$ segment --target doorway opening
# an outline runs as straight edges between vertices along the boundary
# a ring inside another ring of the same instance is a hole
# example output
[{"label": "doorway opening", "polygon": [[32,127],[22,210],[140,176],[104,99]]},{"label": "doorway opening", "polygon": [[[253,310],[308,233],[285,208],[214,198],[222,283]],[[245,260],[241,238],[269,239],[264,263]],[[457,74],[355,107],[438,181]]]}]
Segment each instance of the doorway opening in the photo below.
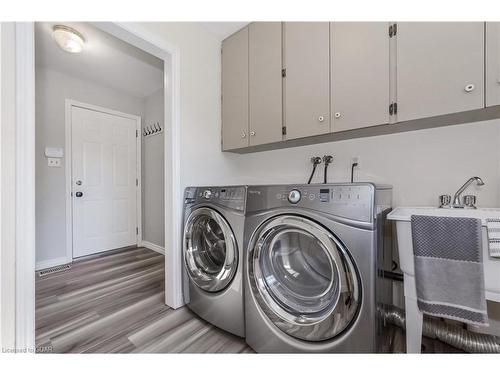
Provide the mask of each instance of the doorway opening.
[{"label": "doorway opening", "polygon": [[[165,126],[164,115],[164,61],[87,23],[45,23],[35,23],[36,105],[36,270],[57,266],[79,258],[128,246],[142,246],[143,233],[149,236],[145,239],[156,251],[164,252],[164,173],[163,130]],[[82,44],[80,53],[68,53],[65,43],[58,43],[59,30],[70,31],[81,37]],[[146,157],[142,161],[142,148]],[[65,226],[60,225],[64,216]]]},{"label": "doorway opening", "polygon": [[[16,324],[15,340],[18,347],[34,347],[35,338],[35,297],[34,282],[36,258],[35,249],[35,161],[36,157],[35,142],[35,58],[34,24],[30,22],[13,24],[5,27],[10,32],[5,35],[16,35],[12,46],[15,48],[16,72],[11,88],[17,88],[15,109],[17,134],[16,141],[16,183],[19,188],[16,195],[16,222],[24,224],[16,226],[16,304],[15,308]],[[180,231],[182,212],[182,193],[180,181],[180,117],[180,83],[180,51],[176,46],[169,44],[166,40],[136,24],[94,23],[96,28],[155,56],[163,60],[164,106],[165,121],[164,140],[164,174],[165,224],[164,228],[165,242],[165,278],[165,303],[174,309],[183,305],[182,296],[180,264],[181,260],[180,246],[181,240]],[[62,218],[63,224],[65,219],[64,214]]]}]

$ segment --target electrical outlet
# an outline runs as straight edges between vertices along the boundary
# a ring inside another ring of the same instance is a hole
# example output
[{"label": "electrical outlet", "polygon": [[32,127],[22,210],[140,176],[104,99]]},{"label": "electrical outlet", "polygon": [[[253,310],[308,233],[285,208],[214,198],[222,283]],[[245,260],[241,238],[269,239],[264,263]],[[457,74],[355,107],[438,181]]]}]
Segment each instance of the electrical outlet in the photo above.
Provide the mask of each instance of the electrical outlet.
[{"label": "electrical outlet", "polygon": [[61,159],[59,158],[48,158],[48,166],[51,167],[61,167]]}]

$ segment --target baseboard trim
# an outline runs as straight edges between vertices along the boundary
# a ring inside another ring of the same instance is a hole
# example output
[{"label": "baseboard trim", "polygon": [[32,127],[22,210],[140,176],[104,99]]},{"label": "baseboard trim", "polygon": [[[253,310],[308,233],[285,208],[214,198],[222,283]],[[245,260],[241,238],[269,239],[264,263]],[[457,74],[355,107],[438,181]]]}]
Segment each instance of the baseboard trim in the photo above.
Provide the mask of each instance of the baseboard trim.
[{"label": "baseboard trim", "polygon": [[48,268],[57,266],[67,264],[72,262],[72,260],[67,258],[68,257],[61,257],[59,258],[51,259],[43,261],[37,262],[35,268],[36,271],[42,270]]},{"label": "baseboard trim", "polygon": [[141,243],[142,247],[144,247],[159,253],[163,255],[165,255],[165,250],[164,248],[160,246],[147,241],[142,240]]}]

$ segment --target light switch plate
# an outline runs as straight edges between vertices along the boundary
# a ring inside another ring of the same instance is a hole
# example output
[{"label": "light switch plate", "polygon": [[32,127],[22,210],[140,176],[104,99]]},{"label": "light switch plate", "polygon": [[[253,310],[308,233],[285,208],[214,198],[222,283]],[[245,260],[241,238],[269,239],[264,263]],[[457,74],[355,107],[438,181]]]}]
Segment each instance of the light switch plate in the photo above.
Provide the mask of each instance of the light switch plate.
[{"label": "light switch plate", "polygon": [[48,158],[48,166],[51,167],[61,167],[61,159],[59,158]]},{"label": "light switch plate", "polygon": [[49,157],[56,158],[60,158],[64,157],[64,150],[63,148],[55,147],[46,147],[45,150],[45,156],[51,158]]}]

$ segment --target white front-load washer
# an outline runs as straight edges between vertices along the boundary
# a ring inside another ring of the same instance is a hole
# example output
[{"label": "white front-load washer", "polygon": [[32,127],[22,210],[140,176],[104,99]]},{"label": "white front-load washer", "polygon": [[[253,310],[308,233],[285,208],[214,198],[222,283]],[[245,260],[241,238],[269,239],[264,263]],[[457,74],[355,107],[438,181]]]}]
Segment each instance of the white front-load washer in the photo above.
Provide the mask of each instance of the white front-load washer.
[{"label": "white front-load washer", "polygon": [[381,327],[377,318],[377,304],[391,303],[391,283],[378,277],[378,269],[383,266],[391,267],[391,257],[382,253],[391,252],[390,236],[384,236],[384,216],[390,211],[392,191],[390,187],[377,187],[370,183],[349,184],[250,186],[247,193],[247,214],[245,224],[246,269],[245,288],[246,341],[256,352],[341,352],[345,353],[376,352]]},{"label": "white front-load washer", "polygon": [[189,308],[206,321],[224,330],[241,337],[245,337],[243,279],[243,237],[245,213],[246,187],[242,186],[229,186],[227,187],[189,187],[185,189],[184,200],[183,259],[184,267],[184,299]]}]

